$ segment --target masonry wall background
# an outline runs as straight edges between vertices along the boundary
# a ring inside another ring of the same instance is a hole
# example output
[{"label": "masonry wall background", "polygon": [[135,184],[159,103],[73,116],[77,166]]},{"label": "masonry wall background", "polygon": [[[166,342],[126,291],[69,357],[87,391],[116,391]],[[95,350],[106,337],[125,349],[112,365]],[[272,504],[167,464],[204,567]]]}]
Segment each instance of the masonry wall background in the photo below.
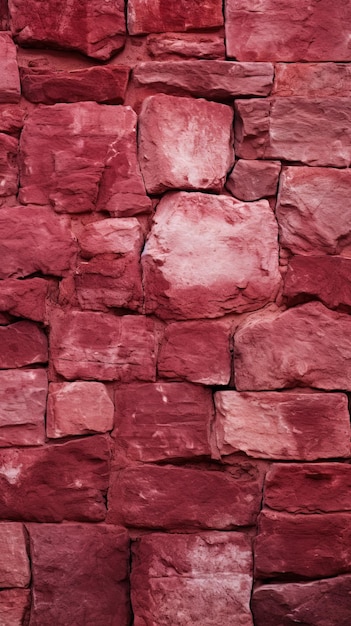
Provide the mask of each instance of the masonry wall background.
[{"label": "masonry wall background", "polygon": [[350,626],[351,609],[351,471],[349,395],[351,388],[351,96],[351,3],[347,0],[224,0],[131,0],[0,0],[0,609],[1,626],[290,626]]}]

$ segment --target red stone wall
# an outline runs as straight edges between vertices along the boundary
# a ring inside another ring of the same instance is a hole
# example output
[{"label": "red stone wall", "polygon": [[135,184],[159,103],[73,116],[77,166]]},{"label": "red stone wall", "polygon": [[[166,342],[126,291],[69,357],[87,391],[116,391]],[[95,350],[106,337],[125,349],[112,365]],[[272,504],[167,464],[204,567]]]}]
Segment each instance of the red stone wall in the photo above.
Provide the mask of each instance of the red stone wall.
[{"label": "red stone wall", "polygon": [[351,626],[351,461],[348,395],[351,391],[351,93],[351,3],[347,0],[224,0],[176,0],[71,0],[0,0],[0,625],[13,626]]}]

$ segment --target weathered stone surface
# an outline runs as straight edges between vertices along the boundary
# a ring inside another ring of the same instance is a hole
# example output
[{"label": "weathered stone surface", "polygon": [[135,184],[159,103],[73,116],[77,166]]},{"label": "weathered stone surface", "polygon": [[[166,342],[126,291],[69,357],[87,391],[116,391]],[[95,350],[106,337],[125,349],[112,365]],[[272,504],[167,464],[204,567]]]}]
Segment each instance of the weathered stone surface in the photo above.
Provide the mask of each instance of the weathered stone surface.
[{"label": "weathered stone surface", "polygon": [[155,533],[143,537],[133,545],[132,586],[132,603],[136,626],[144,624],[156,624],[160,626],[191,626],[196,623],[205,626],[216,626],[220,623],[224,626],[253,626],[252,618],[249,606],[252,582],[252,559],[250,538],[241,533],[221,533],[214,532],[188,535],[174,534],[170,536]]},{"label": "weathered stone surface", "polygon": [[0,103],[17,103],[20,99],[21,89],[16,54],[16,48],[9,33],[4,32],[0,32]]},{"label": "weathered stone surface", "polygon": [[32,370],[14,370],[0,371],[0,446],[20,445],[21,446],[43,444],[45,436],[45,419],[47,389],[48,385],[46,371],[42,369],[34,369]]},{"label": "weathered stone surface", "polygon": [[292,515],[284,513],[265,511],[259,515],[259,529],[255,544],[255,569],[257,578],[270,578],[295,575],[307,578],[321,578],[351,572],[351,515],[347,513],[331,513],[327,515]]},{"label": "weathered stone surface", "polygon": [[0,198],[16,194],[18,186],[18,166],[17,161],[18,143],[17,139],[6,134],[0,133],[0,178],[1,182],[0,191]]},{"label": "weathered stone surface", "polygon": [[266,201],[246,205],[229,197],[195,193],[181,193],[168,195],[159,202],[150,236],[143,251],[142,260],[144,275],[145,301],[146,311],[167,319],[182,319],[218,317],[232,311],[241,312],[259,308],[275,298],[280,280],[277,257],[277,228],[273,212]]},{"label": "weathered stone surface", "polygon": [[124,4],[123,0],[116,0],[112,3],[107,3],[102,0],[94,0],[87,3],[80,0],[48,0],[44,13],[42,9],[41,0],[9,0],[12,33],[19,44],[31,47],[50,47],[76,50],[91,57],[101,60],[108,59],[125,45],[125,27]]},{"label": "weathered stone surface", "polygon": [[252,467],[252,474],[247,475],[247,467],[242,469],[242,474],[234,476],[229,472],[169,466],[145,466],[139,467],[130,467],[112,474],[109,494],[107,522],[144,528],[183,529],[200,528],[226,530],[254,524],[260,507],[262,480]]},{"label": "weathered stone surface", "polygon": [[253,95],[264,96],[269,95],[273,82],[273,65],[269,63],[240,63],[224,61],[199,60],[195,63],[191,61],[149,62],[137,64],[133,72],[133,79],[137,85],[151,87],[158,91],[179,95],[183,94],[212,99],[228,99],[242,95]]},{"label": "weathered stone surface", "polygon": [[174,31],[183,32],[183,31],[209,29],[223,25],[222,4],[220,0],[203,0],[200,2],[197,0],[189,6],[188,0],[180,0],[175,4],[171,2],[164,2],[161,0],[129,0],[127,18],[129,34],[134,35],[146,33]]},{"label": "weathered stone surface", "polygon": [[312,302],[283,312],[254,315],[240,326],[234,338],[234,367],[236,387],[239,391],[248,390],[263,390],[299,386],[307,386],[330,390],[335,389],[351,390],[350,376],[351,358],[351,320],[348,315],[329,311],[319,302]]},{"label": "weathered stone surface", "polygon": [[247,201],[254,201],[266,197],[274,196],[276,194],[281,166],[280,162],[270,161],[263,161],[246,160],[240,159],[236,164],[233,170],[227,180],[226,187],[234,196],[240,200]]},{"label": "weathered stone surface", "polygon": [[40,278],[30,278],[26,280],[9,279],[0,281],[0,311],[9,313],[14,316],[27,318],[36,321],[44,322],[46,311],[46,301],[49,296],[51,285],[50,281]]},{"label": "weathered stone surface", "polygon": [[78,237],[82,257],[86,259],[79,263],[75,277],[77,293],[80,306],[84,309],[105,310],[109,307],[122,307],[136,309],[141,308],[143,296],[141,277],[140,255],[144,240],[141,226],[136,218],[112,218],[88,224]]},{"label": "weathered stone surface", "polygon": [[1,347],[0,358],[0,369],[15,368],[38,363],[45,363],[48,359],[48,344],[46,335],[37,325],[29,321],[20,321],[5,327],[0,327],[0,343]]},{"label": "weathered stone surface", "polygon": [[27,276],[36,272],[44,274],[60,276],[66,274],[68,270],[73,268],[75,261],[77,247],[68,220],[65,216],[57,216],[51,209],[44,207],[29,206],[27,207],[20,206],[16,207],[2,208],[0,212],[0,255],[1,259],[0,278]]},{"label": "weathered stone surface", "polygon": [[72,520],[98,522],[104,520],[106,513],[105,497],[108,485],[110,449],[109,438],[102,435],[61,444],[35,448],[12,448],[0,450],[0,487],[2,496],[0,502],[0,519],[46,522],[60,522],[64,520]]},{"label": "weathered stone surface", "polygon": [[349,226],[351,215],[351,208],[349,202],[351,190],[351,170],[341,170],[329,168],[285,167],[282,172],[276,212],[280,230],[280,238],[281,244],[295,254],[302,254],[309,255],[351,253],[351,236]]},{"label": "weathered stone surface", "polygon": [[179,189],[194,190],[198,189],[220,191],[234,160],[232,131],[233,111],[229,106],[200,99],[193,99],[159,94],[148,97],[144,102],[139,118],[139,152],[140,164],[147,191],[153,194],[161,193],[169,189]]},{"label": "weathered stone surface", "polygon": [[89,312],[73,311],[67,312],[57,311],[52,319],[51,332],[51,349],[53,365],[56,371],[69,380],[81,379],[117,380],[128,382],[135,380],[154,381],[156,372],[156,343],[153,320],[139,316],[118,316],[96,312]]},{"label": "weathered stone surface", "polygon": [[147,36],[147,48],[150,55],[155,58],[165,58],[172,57],[210,59],[225,59],[225,54],[224,37],[217,34],[205,33],[161,33]]},{"label": "weathered stone surface", "polygon": [[318,459],[338,457],[346,457],[350,455],[350,418],[348,410],[348,400],[346,394],[335,394],[292,392],[268,392],[256,393],[228,391],[215,392],[216,417],[214,427],[215,439],[220,455],[225,455],[240,451],[244,452],[249,456],[260,458],[313,461]]},{"label": "weathered stone surface", "polygon": [[107,392],[106,388],[103,384],[95,382],[76,381],[72,383],[50,383],[46,424],[47,436],[51,438],[58,438],[73,435],[81,435],[106,432],[113,429],[114,405]]},{"label": "weathered stone surface", "polygon": [[8,5],[7,0],[0,0],[0,30],[8,30],[9,26],[9,25]]},{"label": "weathered stone surface", "polygon": [[351,86],[351,66],[347,63],[280,63],[275,66],[275,71],[274,84],[272,93],[280,97],[293,96],[297,96],[309,98],[336,96],[344,96],[350,92]]},{"label": "weathered stone surface", "polygon": [[0,104],[0,131],[5,133],[12,134],[18,134],[24,123],[25,110],[19,105],[15,104]]},{"label": "weathered stone surface", "polygon": [[327,624],[336,624],[340,626],[349,626],[351,610],[351,599],[350,595],[351,575],[344,575],[336,578],[303,583],[275,584],[265,585],[255,589],[252,600],[252,607],[256,626],[294,626],[299,623],[308,626],[327,626]]},{"label": "weathered stone surface", "polygon": [[296,256],[290,259],[285,278],[283,292],[288,301],[293,303],[300,302],[307,299],[316,298],[322,301],[328,307],[334,309],[340,307],[340,308],[351,307],[351,259],[334,256],[320,256],[316,257]]},{"label": "weathered stone surface", "polygon": [[160,383],[136,383],[128,385],[123,385],[117,389],[115,398],[116,408],[116,443],[124,448],[129,458],[142,461],[156,461],[173,458],[190,458],[198,456],[211,455],[208,440],[210,424],[213,414],[211,390],[187,383]]},{"label": "weathered stone surface", "polygon": [[237,156],[246,159],[279,159],[316,166],[349,167],[351,162],[351,99],[347,97],[321,97],[315,98],[291,97],[277,98],[269,100],[237,100],[235,104],[236,115],[235,132],[235,147]]},{"label": "weathered stone surface", "polygon": [[29,585],[30,579],[30,570],[29,561],[26,549],[26,543],[23,525],[19,523],[8,523],[0,522],[0,548],[1,552],[0,573],[0,587],[25,587]]},{"label": "weathered stone surface", "polygon": [[29,589],[7,589],[0,591],[0,622],[7,626],[21,626],[26,623],[28,612],[29,610],[31,597]]},{"label": "weathered stone surface", "polygon": [[163,341],[160,348],[158,363],[158,372],[161,377],[176,379],[183,379],[208,385],[225,385],[229,384],[231,373],[231,355],[230,351],[231,331],[227,324],[221,322],[202,320],[191,322],[171,323],[166,327]]},{"label": "weathered stone surface", "polygon": [[351,54],[348,25],[351,18],[351,9],[348,3],[343,0],[337,0],[331,4],[328,0],[323,0],[313,3],[297,0],[293,3],[277,0],[226,0],[225,7],[226,43],[228,56],[247,61],[349,61]]},{"label": "weathered stone surface", "polygon": [[59,104],[51,106],[40,105],[28,116],[21,137],[21,161],[20,170],[21,188],[19,197],[22,203],[51,204],[56,211],[73,213],[90,211],[96,209],[106,211],[118,215],[133,215],[150,209],[151,204],[146,195],[137,160],[136,149],[136,115],[130,107],[101,105],[94,102]]},{"label": "weathered stone surface", "polygon": [[77,626],[85,626],[89,624],[99,626],[128,626],[130,621],[128,569],[129,555],[129,544],[127,532],[123,529],[105,525],[73,524],[47,524],[43,525],[29,524],[29,528],[33,573],[33,603],[30,626],[50,626],[54,624],[73,623]]},{"label": "weathered stone surface", "polygon": [[316,464],[288,464],[284,465],[274,464],[268,472],[265,483],[264,503],[272,509],[292,513],[326,513],[342,511],[351,511],[351,505],[349,497],[351,485],[351,465],[340,463],[320,463]]},{"label": "weathered stone surface", "polygon": [[121,65],[116,66],[97,66],[69,71],[44,68],[36,68],[22,67],[20,70],[22,93],[27,100],[36,103],[53,104],[59,102],[95,101],[103,103],[120,104],[124,101],[129,75],[129,67]]}]

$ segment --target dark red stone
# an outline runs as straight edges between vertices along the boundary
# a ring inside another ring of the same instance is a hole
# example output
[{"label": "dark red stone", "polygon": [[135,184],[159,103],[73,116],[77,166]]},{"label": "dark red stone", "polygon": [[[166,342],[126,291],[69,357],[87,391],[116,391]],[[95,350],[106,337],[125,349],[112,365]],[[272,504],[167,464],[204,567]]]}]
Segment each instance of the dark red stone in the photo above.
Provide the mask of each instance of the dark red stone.
[{"label": "dark red stone", "polygon": [[240,159],[235,165],[234,169],[229,176],[226,183],[226,188],[230,191],[232,195],[240,200],[247,201],[254,201],[263,198],[273,196],[276,194],[281,166],[280,162],[270,161],[260,161]]},{"label": "dark red stone", "polygon": [[18,141],[17,139],[6,134],[0,133],[0,177],[1,181],[0,192],[0,198],[17,194],[18,184],[18,166],[17,161],[18,145]]},{"label": "dark red stone", "polygon": [[0,369],[6,369],[15,368],[38,363],[45,363],[48,359],[48,344],[46,334],[35,324],[28,321],[21,321],[4,327],[0,327],[0,342],[1,346],[0,359]]},{"label": "dark red stone", "polygon": [[24,123],[25,112],[21,105],[11,104],[4,105],[0,105],[0,131],[5,133],[12,134],[18,134]]},{"label": "dark red stone", "polygon": [[196,0],[189,5],[188,0],[178,0],[178,2],[165,2],[162,0],[128,0],[128,28],[129,34],[134,35],[146,33],[173,31],[180,32],[191,30],[202,30],[209,29],[223,25],[223,17],[221,0]]},{"label": "dark red stone", "polygon": [[294,96],[313,98],[317,97],[342,96],[350,92],[351,86],[351,69],[349,63],[334,63],[279,63],[275,65],[275,72],[273,94],[281,97]]},{"label": "dark red stone", "polygon": [[[0,31],[0,103],[17,103],[20,99],[21,93],[19,75],[17,61],[17,56],[16,47],[11,37],[10,33]],[[1,7],[0,9],[0,21],[1,19]]]},{"label": "dark red stone", "polygon": [[17,317],[22,317],[36,321],[44,322],[46,315],[46,303],[53,288],[52,282],[41,278],[31,278],[24,280],[13,279],[9,278],[0,282],[0,311],[9,313]]},{"label": "dark red stone", "polygon": [[0,621],[7,626],[21,626],[28,623],[31,600],[31,594],[30,589],[6,589],[0,591]]}]

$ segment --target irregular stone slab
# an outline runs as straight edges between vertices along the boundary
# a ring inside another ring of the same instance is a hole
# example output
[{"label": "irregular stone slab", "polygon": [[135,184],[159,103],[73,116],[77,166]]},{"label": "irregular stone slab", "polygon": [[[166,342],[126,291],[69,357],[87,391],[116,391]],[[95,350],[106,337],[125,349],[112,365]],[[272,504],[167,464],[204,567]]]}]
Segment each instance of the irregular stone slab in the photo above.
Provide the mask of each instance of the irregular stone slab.
[{"label": "irregular stone slab", "polygon": [[47,437],[52,438],[58,438],[73,435],[81,435],[106,432],[113,429],[114,405],[108,394],[105,386],[101,383],[77,381],[72,383],[50,383],[46,424]]},{"label": "irregular stone slab", "polygon": [[48,299],[52,285],[50,281],[40,278],[30,278],[26,280],[10,279],[1,280],[0,287],[0,311],[9,313],[17,317],[22,317],[36,321],[44,322],[46,314],[46,300]]},{"label": "irregular stone slab", "polygon": [[268,511],[263,511],[259,517],[259,528],[255,544],[255,569],[257,578],[270,578],[295,575],[307,578],[319,578],[338,575],[351,571],[351,515],[347,513],[332,513],[325,515],[293,515]]},{"label": "irregular stone slab", "polygon": [[18,189],[18,166],[17,162],[18,144],[18,140],[15,138],[2,133],[0,133],[0,177],[1,181],[0,192],[0,198],[16,194]]},{"label": "irregular stone slab", "polygon": [[156,343],[153,320],[140,316],[118,316],[96,312],[69,311],[71,312],[56,311],[52,320],[51,329],[51,352],[53,365],[57,373],[69,380],[81,379],[118,380],[125,382],[136,380],[154,381],[156,374]]},{"label": "irregular stone slab", "polygon": [[292,96],[297,96],[309,98],[336,96],[344,96],[351,91],[351,68],[349,63],[280,63],[275,66],[275,72],[273,94],[281,97]]},{"label": "irregular stone slab", "polygon": [[284,510],[290,513],[326,513],[342,511],[351,511],[349,496],[351,485],[351,465],[340,463],[320,463],[316,464],[288,464],[284,465],[274,464],[268,472],[265,483],[264,503],[270,508],[280,511]]},{"label": "irregular stone slab", "polygon": [[321,626],[334,623],[340,626],[349,626],[351,607],[350,591],[351,575],[344,575],[336,578],[303,583],[276,584],[264,585],[254,590],[252,601],[252,608],[256,626],[283,626],[294,626],[299,623],[308,626]]},{"label": "irregular stone slab", "polygon": [[348,27],[351,17],[351,7],[342,0],[337,0],[331,5],[329,0],[322,0],[313,4],[298,0],[292,4],[274,0],[226,0],[225,9],[226,43],[228,56],[247,61],[350,61],[349,31]]},{"label": "irregular stone slab", "polygon": [[0,503],[0,519],[46,522],[61,522],[65,520],[72,520],[96,522],[104,520],[106,513],[105,498],[109,480],[110,443],[108,437],[102,435],[68,442],[64,444],[50,445],[39,448],[10,448],[0,450],[0,485],[2,496]]},{"label": "irregular stone slab", "polygon": [[[294,303],[303,301],[307,298],[319,299],[328,307],[334,309],[340,307],[351,307],[351,260],[342,257],[332,256],[309,257],[303,256],[295,256],[290,259],[284,282],[283,294],[289,301]],[[331,282],[331,276],[334,278]]]},{"label": "irregular stone slab", "polygon": [[30,101],[36,103],[52,104],[62,102],[94,101],[103,103],[120,104],[124,102],[129,76],[129,67],[121,65],[115,66],[96,66],[68,71],[45,68],[36,68],[24,67],[20,69],[22,92],[25,98]]},{"label": "irregular stone slab", "polygon": [[143,301],[143,294],[141,276],[140,255],[144,240],[141,227],[137,218],[112,218],[88,224],[78,237],[82,257],[86,259],[79,263],[75,277],[75,281],[79,304],[82,309],[106,310],[110,307],[123,307],[133,309],[140,309]]},{"label": "irregular stone slab", "polygon": [[231,331],[227,324],[214,321],[199,320],[194,322],[171,323],[166,327],[163,341],[160,348],[158,363],[158,372],[161,377],[176,379],[183,379],[208,385],[225,385],[229,384],[231,373],[231,355],[230,351]]},{"label": "irregular stone slab", "polygon": [[285,167],[282,172],[276,212],[280,230],[280,238],[281,244],[295,254],[313,255],[346,253],[351,251],[351,236],[348,224],[351,218],[351,209],[349,203],[351,188],[351,170],[341,170],[329,168]]},{"label": "irregular stone slab", "polygon": [[349,167],[351,162],[351,99],[347,97],[320,97],[316,98],[290,97],[278,98],[269,100],[237,100],[235,104],[236,115],[235,134],[235,147],[237,156],[246,159],[279,159],[314,166]]},{"label": "irregular stone slab", "polygon": [[43,444],[45,439],[45,423],[46,401],[48,384],[46,371],[41,369],[14,370],[0,371],[0,446],[10,446],[17,445],[22,446]]},{"label": "irregular stone slab", "polygon": [[8,5],[7,0],[0,0],[0,30],[8,30],[9,26],[9,25]]},{"label": "irregular stone slab", "polygon": [[181,32],[191,30],[203,30],[216,27],[223,25],[223,21],[222,4],[220,0],[204,0],[200,3],[192,4],[190,8],[187,0],[180,0],[176,5],[173,3],[166,3],[161,0],[129,0],[128,4],[127,15],[128,31],[130,35],[134,35],[157,32],[156,33],[171,31]]},{"label": "irregular stone slab", "polygon": [[0,278],[15,277],[23,277],[38,272],[45,274],[59,276],[65,275],[68,271],[74,268],[77,246],[70,228],[70,223],[65,216],[57,216],[51,209],[44,207],[29,206],[27,207],[19,206],[17,207],[2,207],[0,214],[0,255],[1,259]]},{"label": "irregular stone slab", "polygon": [[210,390],[187,383],[175,383],[161,382],[159,383],[134,383],[118,387],[115,395],[116,411],[116,444],[124,449],[129,458],[142,461],[156,461],[173,458],[191,458],[199,456],[211,455],[208,440],[210,424],[213,415],[212,396]]},{"label": "irregular stone slab", "polygon": [[161,34],[155,34],[147,36],[147,49],[150,55],[155,58],[166,58],[175,56],[178,57],[208,59],[225,59],[225,54],[224,37],[217,34],[205,33],[163,33]]},{"label": "irregular stone slab", "polygon": [[105,525],[73,524],[29,524],[29,529],[33,572],[33,604],[30,622],[31,626],[48,626],[55,624],[73,623],[77,626],[84,626],[88,623],[98,626],[128,626],[130,620],[128,571],[129,567],[129,544],[127,532],[123,529]]},{"label": "irregular stone slab", "polygon": [[234,367],[236,387],[239,391],[248,390],[272,390],[278,388],[301,386],[307,386],[330,390],[335,389],[351,390],[350,378],[351,374],[350,368],[351,344],[350,336],[351,328],[351,320],[348,315],[330,311],[318,302],[313,302],[279,313],[258,314],[251,317],[239,327],[234,339]]},{"label": "irregular stone slab", "polygon": [[5,369],[16,368],[37,363],[44,363],[48,361],[48,344],[46,334],[35,324],[28,321],[21,321],[0,328],[0,343],[1,347],[0,358],[0,369]]},{"label": "irregular stone slab", "polygon": [[346,394],[339,394],[284,392],[239,393],[234,391],[220,391],[215,394],[216,415],[214,429],[216,445],[221,456],[241,451],[252,457],[263,458],[312,461],[325,458],[346,457],[350,456],[350,418],[348,410],[348,400]]},{"label": "irregular stone slab", "polygon": [[8,589],[0,591],[0,620],[7,626],[21,626],[27,622],[25,620],[29,618],[28,614],[30,607],[31,597],[31,593],[29,589]]},{"label": "irregular stone slab", "polygon": [[14,104],[0,104],[0,131],[5,133],[14,134],[18,134],[23,126],[24,122],[25,111],[20,105]]},{"label": "irregular stone slab", "polygon": [[281,167],[280,162],[270,161],[250,161],[240,159],[236,164],[233,170],[227,180],[226,187],[232,194],[232,195],[240,200],[247,201],[252,201],[267,197],[273,196],[276,194]]},{"label": "irregular stone slab", "polygon": [[9,33],[5,32],[0,32],[0,103],[15,103],[19,102],[21,94],[21,87],[17,62],[16,47]]},{"label": "irregular stone slab", "polygon": [[21,137],[21,162],[20,169],[21,187],[19,198],[22,203],[51,204],[57,212],[79,213],[98,209],[118,215],[131,215],[150,210],[151,202],[146,195],[137,160],[136,147],[136,115],[130,107],[100,105],[94,102],[49,105],[39,105],[27,118]]},{"label": "irregular stone slab", "polygon": [[213,532],[187,535],[175,534],[170,535],[153,533],[143,537],[133,544],[133,560],[131,581],[133,610],[136,624],[158,624],[158,626],[191,626],[196,623],[205,626],[232,626],[233,623],[244,626],[253,626],[249,603],[252,584],[252,564],[251,543],[249,537],[241,533]]},{"label": "irregular stone slab", "polygon": [[148,86],[156,90],[176,95],[184,94],[211,99],[228,99],[242,95],[257,95],[264,96],[269,95],[273,82],[273,65],[269,63],[241,63],[222,61],[199,60],[194,65],[194,61],[147,62],[137,64],[133,71],[133,80],[139,86]]},{"label": "irregular stone slab", "polygon": [[86,3],[79,0],[49,0],[46,5],[45,15],[43,14],[41,2],[37,0],[9,0],[9,4],[12,32],[17,42],[24,46],[45,48],[49,47],[76,50],[91,57],[101,60],[106,60],[123,47],[125,42],[125,27],[124,4],[123,0],[116,0],[112,3],[107,3],[102,0],[96,0]]},{"label": "irregular stone slab", "polygon": [[251,473],[246,474],[248,467],[238,476],[229,472],[170,466],[154,466],[130,467],[112,474],[109,495],[107,523],[144,528],[160,528],[170,530],[199,528],[225,530],[254,524],[260,508],[262,481],[251,464]]},{"label": "irregular stone slab", "polygon": [[244,204],[229,197],[197,193],[187,193],[183,192],[165,196],[158,205],[152,229],[142,255],[146,312],[153,312],[164,319],[183,319],[219,317],[233,311],[242,312],[259,308],[275,298],[280,280],[278,265],[277,227],[273,213],[267,201],[251,204]]},{"label": "irregular stone slab", "polygon": [[148,97],[144,102],[139,118],[139,157],[141,169],[148,193],[158,194],[170,189],[179,189],[194,190],[198,189],[220,191],[234,160],[232,127],[233,111],[229,106],[199,99],[193,99],[159,94]]},{"label": "irregular stone slab", "polygon": [[0,522],[0,546],[1,552],[0,575],[0,587],[25,587],[29,585],[31,576],[29,560],[27,555],[25,534],[23,525],[19,523],[8,523]]}]

